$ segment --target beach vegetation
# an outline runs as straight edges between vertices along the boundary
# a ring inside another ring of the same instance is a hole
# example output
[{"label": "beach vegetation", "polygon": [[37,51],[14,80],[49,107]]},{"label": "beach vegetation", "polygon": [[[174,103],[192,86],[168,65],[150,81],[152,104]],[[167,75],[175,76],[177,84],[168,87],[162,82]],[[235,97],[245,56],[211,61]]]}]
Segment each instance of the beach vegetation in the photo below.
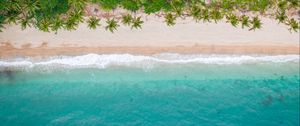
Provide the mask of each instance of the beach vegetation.
[{"label": "beach vegetation", "polygon": [[260,29],[262,26],[261,20],[257,17],[253,17],[252,21],[251,22],[252,26],[251,29],[248,30],[253,30]]},{"label": "beach vegetation", "polygon": [[119,25],[117,21],[113,18],[114,19],[107,19],[106,24],[107,22],[107,26],[105,26],[105,29],[113,33],[116,29],[117,31],[117,27],[119,27]]},{"label": "beach vegetation", "polygon": [[177,16],[172,15],[174,14],[168,13],[165,17],[165,21],[168,26],[172,26],[175,25],[176,17]]},{"label": "beach vegetation", "polygon": [[56,34],[57,32],[57,31],[63,27],[63,23],[64,23],[62,19],[61,18],[57,16],[57,17],[52,20],[54,21],[52,21],[50,26],[51,30],[55,32]]},{"label": "beach vegetation", "polygon": [[249,18],[249,17],[245,15],[242,15],[241,18],[241,24],[242,28],[249,27],[249,21],[250,23]]},{"label": "beach vegetation", "polygon": [[122,0],[121,5],[123,8],[130,11],[135,12],[140,9],[140,5],[141,6],[138,0]]},{"label": "beach vegetation", "polygon": [[88,26],[90,29],[96,29],[99,25],[100,27],[99,21],[100,23],[100,19],[97,18],[93,16],[94,17],[90,17],[88,21],[87,20]]},{"label": "beach vegetation", "polygon": [[230,22],[230,23],[232,26],[237,27],[238,23],[239,25],[239,20],[237,16],[235,15],[229,15],[225,18],[229,21],[226,22]]},{"label": "beach vegetation", "polygon": [[142,24],[145,22],[141,20],[141,17],[134,17],[132,20],[131,30],[132,29],[141,29],[142,28]]},{"label": "beach vegetation", "polygon": [[129,14],[125,14],[127,15],[123,15],[122,18],[122,23],[125,25],[130,26],[133,20],[133,17]]},{"label": "beach vegetation", "polygon": [[[183,20],[190,18],[199,23],[204,22],[210,23],[211,22],[217,23],[221,21],[225,21],[235,27],[247,28],[250,30],[254,30],[262,28],[263,26],[262,18],[269,18],[287,26],[290,31],[295,32],[299,32],[299,22],[297,18],[300,8],[300,0],[0,0],[0,31],[6,28],[8,24],[15,24],[20,25],[23,30],[30,27],[38,29],[45,32],[56,32],[60,29],[71,30],[76,30],[79,24],[84,22],[88,23],[89,28],[94,29],[98,26],[100,26],[100,19],[108,19],[106,23],[110,27],[105,27],[106,30],[113,32],[119,27],[118,22],[122,22],[123,25],[130,26],[132,30],[142,28],[143,20],[147,15],[157,16],[164,19],[164,21],[168,26],[172,26],[176,24],[176,19],[179,18]],[[105,15],[97,15],[89,12],[90,5],[95,5],[98,7],[99,13],[108,13]]]},{"label": "beach vegetation", "polygon": [[289,27],[290,26],[289,30],[292,31],[297,32],[299,29],[299,25],[298,21],[297,21],[294,19],[290,19],[288,22]]}]

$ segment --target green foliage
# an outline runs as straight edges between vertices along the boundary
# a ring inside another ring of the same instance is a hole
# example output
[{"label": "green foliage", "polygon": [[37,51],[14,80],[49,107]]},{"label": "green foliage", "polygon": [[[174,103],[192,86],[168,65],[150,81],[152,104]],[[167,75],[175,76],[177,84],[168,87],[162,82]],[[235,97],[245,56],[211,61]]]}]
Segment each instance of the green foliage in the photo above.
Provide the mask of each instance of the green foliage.
[{"label": "green foliage", "polygon": [[140,8],[140,6],[138,2],[136,1],[138,0],[122,0],[121,4],[124,9],[135,12],[136,11]]},{"label": "green foliage", "polygon": [[85,6],[87,2],[87,0],[68,0],[69,7],[70,6],[74,8],[72,9],[78,10],[82,10]]},{"label": "green foliage", "polygon": [[299,27],[299,22],[294,19],[290,19],[288,22],[289,27],[290,26],[289,30],[292,31],[297,32],[299,30],[300,26]]},{"label": "green foliage", "polygon": [[135,28],[136,29],[141,28],[141,25],[144,23],[141,19],[141,17],[134,17],[132,20],[132,22],[131,29]]},{"label": "green foliage", "polygon": [[201,16],[201,9],[197,6],[192,6],[189,12],[190,16],[194,17],[193,18],[196,22],[200,21],[201,17],[200,14]]},{"label": "green foliage", "polygon": [[297,8],[298,6],[298,9],[300,5],[300,1],[298,0],[287,0],[288,4],[289,2],[289,7],[292,8]]},{"label": "green foliage", "polygon": [[274,19],[278,20],[279,23],[284,23],[287,18],[288,18],[285,13],[286,12],[279,12],[276,14],[276,18]]},{"label": "green foliage", "polygon": [[50,18],[55,17],[61,14],[62,14],[66,13],[69,9],[70,5],[69,7],[68,0],[38,0],[40,8],[41,9],[36,10],[36,14],[37,18],[45,18],[43,17]]},{"label": "green foliage", "polygon": [[45,32],[49,32],[50,28],[50,24],[49,20],[44,19],[42,20],[36,23],[38,24],[36,25],[38,28],[40,30]]},{"label": "green foliage", "polygon": [[251,22],[252,26],[250,30],[254,30],[259,29],[263,26],[260,25],[262,25],[261,20],[257,17],[253,17],[252,21]]},{"label": "green foliage", "polygon": [[123,24],[128,26],[132,23],[133,17],[131,15],[127,14],[128,15],[123,15],[122,18],[122,22]]},{"label": "green foliage", "polygon": [[241,18],[241,22],[242,28],[247,27],[249,27],[249,17],[245,15],[244,14]]},{"label": "green foliage", "polygon": [[4,16],[0,15],[0,32],[2,32],[1,28],[2,30],[4,28],[4,24],[5,18]]},{"label": "green foliage", "polygon": [[144,10],[146,14],[149,14],[159,12],[160,10],[168,5],[166,0],[148,0],[143,4],[144,6]]},{"label": "green foliage", "polygon": [[66,22],[65,22],[63,26],[64,26],[65,29],[69,31],[73,30],[77,30],[76,29],[78,25],[78,23],[75,19],[69,18],[68,18]]},{"label": "green foliage", "polygon": [[220,11],[216,10],[213,10],[210,14],[212,19],[216,22],[214,23],[216,23],[222,19],[223,19],[223,15]]},{"label": "green foliage", "polygon": [[74,11],[71,13],[69,18],[72,20],[76,21],[75,22],[81,23],[85,20],[83,18],[83,13],[80,9],[79,11]]},{"label": "green foliage", "polygon": [[183,13],[185,6],[184,1],[182,0],[173,0],[168,4],[171,5],[172,11],[176,13],[177,16],[181,16]]},{"label": "green foliage", "polygon": [[117,27],[119,27],[118,22],[113,18],[114,19],[109,19],[106,21],[107,25],[105,28],[107,30],[113,33],[116,29],[117,31]]},{"label": "green foliage", "polygon": [[281,11],[285,11],[287,7],[287,3],[288,5],[287,1],[283,0],[280,0],[277,6],[278,6],[279,10]]},{"label": "green foliage", "polygon": [[165,18],[165,22],[166,22],[168,26],[172,26],[175,25],[176,17],[170,13],[166,14]]},{"label": "green foliage", "polygon": [[94,3],[100,4],[103,9],[108,10],[112,10],[116,8],[121,2],[123,0],[93,0]]},{"label": "green foliage", "polygon": [[87,20],[88,26],[90,29],[96,29],[98,25],[99,27],[100,25],[99,23],[100,21],[101,20],[95,17],[90,17],[88,21]]},{"label": "green foliage", "polygon": [[256,11],[258,11],[262,13],[263,11],[264,13],[270,3],[269,4],[269,0],[253,0],[250,4],[250,6],[249,6],[251,10]]},{"label": "green foliage", "polygon": [[239,23],[239,21],[236,15],[230,14],[232,15],[230,15],[225,18],[229,21],[226,22],[230,22],[231,25],[235,27],[237,27],[237,26]]},{"label": "green foliage", "polygon": [[205,9],[200,12],[202,12],[200,18],[201,20],[202,18],[203,22],[210,22],[210,14],[208,9]]},{"label": "green foliage", "polygon": [[217,23],[225,18],[232,26],[237,27],[240,23],[242,28],[249,28],[249,30],[254,30],[259,29],[263,26],[259,17],[264,16],[272,18],[276,20],[280,23],[289,26],[289,31],[298,32],[299,28],[299,22],[291,16],[287,14],[294,10],[299,10],[299,0],[212,0],[208,2],[204,0],[0,0],[0,31],[5,28],[5,24],[20,24],[22,29],[33,27],[45,32],[49,32],[54,31],[55,33],[62,28],[68,30],[75,30],[81,22],[87,22],[90,29],[96,29],[96,27],[100,25],[100,20],[93,16],[92,14],[90,18],[86,19],[83,17],[88,16],[85,10],[87,5],[92,4],[96,4],[109,13],[113,12],[117,8],[123,8],[127,14],[120,17],[118,14],[107,20],[106,30],[113,32],[119,27],[118,22],[122,22],[123,24],[131,27],[131,29],[137,29],[141,28],[144,22],[141,17],[131,16],[129,13],[134,15],[142,13],[149,14],[157,14],[160,16],[164,14],[165,21],[168,26],[174,26],[178,17],[184,19],[191,16],[196,22],[202,21],[205,22],[209,22],[213,21]]},{"label": "green foliage", "polygon": [[56,34],[57,32],[57,31],[63,27],[63,21],[59,18],[61,17],[56,17],[52,22],[52,24],[50,25],[52,32],[53,30]]},{"label": "green foliage", "polygon": [[22,18],[20,21],[22,31],[23,30],[27,28],[27,27],[31,27],[32,21],[31,17],[24,17],[26,18]]},{"label": "green foliage", "polygon": [[233,6],[231,5],[234,5],[234,1],[232,0],[223,0],[220,4],[221,8],[226,11],[232,11],[233,10]]}]

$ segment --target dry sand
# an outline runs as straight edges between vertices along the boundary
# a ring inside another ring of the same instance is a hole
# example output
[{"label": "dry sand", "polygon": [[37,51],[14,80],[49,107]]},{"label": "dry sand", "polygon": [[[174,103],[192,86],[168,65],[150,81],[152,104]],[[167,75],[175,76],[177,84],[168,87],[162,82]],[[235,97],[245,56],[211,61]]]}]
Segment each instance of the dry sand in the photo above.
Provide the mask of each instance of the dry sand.
[{"label": "dry sand", "polygon": [[123,53],[146,54],[162,53],[166,52],[181,53],[192,53],[245,54],[299,54],[299,33],[293,33],[289,32],[287,27],[279,24],[274,20],[263,18],[263,28],[255,31],[248,31],[247,29],[235,28],[223,21],[217,24],[211,23],[196,23],[190,19],[183,20],[179,20],[175,26],[169,27],[159,18],[152,16],[148,16],[143,19],[145,22],[142,29],[132,30],[122,24],[114,34],[104,30],[104,20],[102,20],[102,26],[95,30],[90,30],[84,23],[79,26],[78,30],[74,31],[68,31],[60,30],[57,34],[53,33],[47,33],[39,31],[33,28],[29,28],[21,31],[20,26],[11,25],[6,27],[5,31],[0,33],[0,58],[15,56],[38,56],[61,55],[76,55],[90,53]]}]

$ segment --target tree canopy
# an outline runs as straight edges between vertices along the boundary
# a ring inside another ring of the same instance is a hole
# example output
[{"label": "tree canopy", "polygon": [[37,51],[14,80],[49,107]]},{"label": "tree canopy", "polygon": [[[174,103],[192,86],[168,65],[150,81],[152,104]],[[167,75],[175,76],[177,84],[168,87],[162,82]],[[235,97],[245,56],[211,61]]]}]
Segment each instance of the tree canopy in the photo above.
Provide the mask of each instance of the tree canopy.
[{"label": "tree canopy", "polygon": [[[172,26],[176,25],[176,19],[180,18],[183,20],[189,17],[193,19],[197,22],[208,22],[217,23],[223,19],[234,27],[241,27],[250,30],[254,30],[262,28],[263,24],[261,20],[262,17],[270,18],[278,21],[278,23],[285,24],[291,32],[299,32],[299,21],[297,18],[299,15],[300,4],[299,0],[0,0],[0,32],[8,25],[5,24],[20,24],[22,29],[33,27],[45,32],[56,32],[60,29],[75,30],[80,23],[87,22],[90,29],[95,29],[102,26],[108,31],[113,32],[117,29],[120,23],[133,29],[142,28],[143,21],[141,16],[137,16],[138,14],[157,15],[163,19],[167,26]],[[114,17],[108,17],[88,14],[86,10],[89,5],[95,5],[99,6],[99,10],[107,13],[111,13]],[[118,9],[123,9],[127,13],[118,15],[114,13]],[[106,21],[106,25],[100,25],[100,20],[103,19]]]}]

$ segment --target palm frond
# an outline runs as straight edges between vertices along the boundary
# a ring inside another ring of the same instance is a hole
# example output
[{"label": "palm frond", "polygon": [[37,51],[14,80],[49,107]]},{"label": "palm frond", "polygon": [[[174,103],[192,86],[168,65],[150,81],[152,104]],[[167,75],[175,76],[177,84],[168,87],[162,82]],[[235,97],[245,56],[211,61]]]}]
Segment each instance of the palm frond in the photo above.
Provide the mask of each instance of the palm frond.
[{"label": "palm frond", "polygon": [[99,19],[95,17],[90,17],[88,21],[87,20],[88,26],[90,29],[96,29],[97,26],[100,26],[99,21],[100,23],[100,19]]},{"label": "palm frond", "polygon": [[132,22],[131,29],[135,28],[136,29],[141,28],[141,25],[145,22],[141,20],[141,17],[134,17]]},{"label": "palm frond", "polygon": [[106,21],[107,25],[105,28],[107,30],[108,30],[113,33],[116,29],[117,31],[117,27],[119,27],[118,22],[113,18],[114,19],[109,19]]}]

